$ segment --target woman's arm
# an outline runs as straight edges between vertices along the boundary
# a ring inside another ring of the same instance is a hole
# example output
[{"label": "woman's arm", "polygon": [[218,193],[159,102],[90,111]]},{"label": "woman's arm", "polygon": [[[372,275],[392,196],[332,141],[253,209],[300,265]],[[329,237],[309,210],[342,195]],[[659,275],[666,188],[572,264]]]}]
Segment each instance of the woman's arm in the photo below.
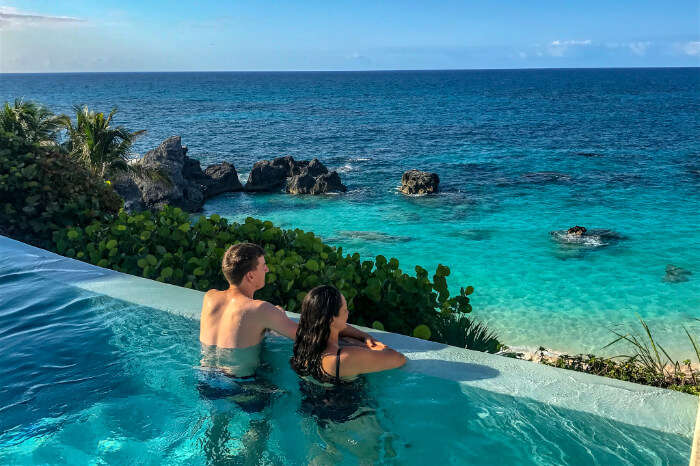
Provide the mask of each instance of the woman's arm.
[{"label": "woman's arm", "polygon": [[388,347],[381,350],[370,350],[364,347],[347,347],[342,350],[341,355],[340,376],[352,376],[360,374],[376,372],[393,369],[403,366],[406,361],[406,357],[401,353]]},{"label": "woman's arm", "polygon": [[383,350],[387,346],[377,340],[368,334],[346,323],[346,327],[340,332],[339,336],[342,337],[352,338],[360,341],[365,343],[365,345],[371,349],[376,350]]}]

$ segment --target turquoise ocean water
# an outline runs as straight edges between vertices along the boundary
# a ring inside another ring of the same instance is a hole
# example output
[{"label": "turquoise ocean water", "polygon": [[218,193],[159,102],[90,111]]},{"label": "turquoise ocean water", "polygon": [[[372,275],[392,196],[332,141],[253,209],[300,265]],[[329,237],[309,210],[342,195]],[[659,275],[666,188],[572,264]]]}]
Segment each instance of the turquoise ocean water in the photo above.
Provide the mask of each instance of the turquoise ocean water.
[{"label": "turquoise ocean water", "polygon": [[[181,135],[191,155],[206,164],[224,160],[232,162],[244,179],[255,161],[289,154],[301,160],[317,157],[340,174],[350,191],[342,196],[294,197],[282,194],[229,194],[209,201],[204,210],[240,221],[248,216],[271,220],[281,226],[314,231],[330,243],[369,256],[398,257],[405,272],[419,264],[433,270],[440,263],[451,266],[451,286],[474,285],[474,315],[488,322],[509,346],[543,346],[566,351],[597,351],[612,339],[611,328],[625,329],[641,315],[675,357],[688,358],[692,350],[680,325],[700,334],[700,271],[700,68],[688,69],[628,69],[317,73],[196,73],[0,75],[0,98],[7,101],[19,96],[45,103],[56,112],[69,112],[73,104],[86,104],[102,111],[119,106],[118,121],[133,130],[148,129],[135,148],[142,153],[170,135]],[[403,171],[412,168],[434,171],[441,177],[441,194],[428,197],[405,197],[396,191]],[[548,233],[575,225],[613,230],[619,238],[601,245],[570,246],[558,244]],[[668,264],[688,270],[687,282],[664,282]]]}]

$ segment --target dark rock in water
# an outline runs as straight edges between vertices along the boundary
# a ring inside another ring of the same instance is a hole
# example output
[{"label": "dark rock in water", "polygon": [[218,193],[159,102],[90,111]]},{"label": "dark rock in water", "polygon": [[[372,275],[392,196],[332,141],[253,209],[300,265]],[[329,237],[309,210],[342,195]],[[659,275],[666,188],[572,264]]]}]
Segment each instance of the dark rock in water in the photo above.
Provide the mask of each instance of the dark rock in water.
[{"label": "dark rock in water", "polygon": [[[201,201],[197,201],[198,195],[194,200],[185,196],[191,194],[192,190],[185,192],[185,188],[189,187],[190,182],[183,177],[183,170],[185,163],[185,153],[182,148],[180,136],[174,136],[165,140],[156,148],[146,153],[137,163],[147,170],[159,170],[170,181],[156,180],[146,177],[133,177],[141,192],[142,199],[147,208],[161,208],[167,204],[181,207],[186,210],[201,210]],[[188,163],[188,170],[192,170],[192,166]],[[192,186],[195,190],[197,186]]]},{"label": "dark rock in water", "polygon": [[691,271],[675,266],[671,264],[667,264],[665,272],[666,272],[663,280],[664,282],[675,283],[685,282],[689,281],[689,276],[693,274]]},{"label": "dark rock in water", "polygon": [[313,158],[308,164],[302,171],[314,178],[324,174],[328,173],[328,170],[317,158]]},{"label": "dark rock in water", "polygon": [[310,193],[312,194],[347,192],[347,188],[343,184],[337,172],[333,170],[333,172],[323,174],[317,177],[316,178],[315,183]]},{"label": "dark rock in water", "polygon": [[532,172],[528,173],[525,173],[520,176],[525,181],[529,183],[539,184],[540,183],[548,183],[567,182],[571,181],[571,176],[563,173],[555,172]]},{"label": "dark rock in water", "polygon": [[439,178],[438,174],[416,170],[409,170],[402,175],[401,186],[399,189],[402,193],[412,195],[419,195],[436,193],[438,191],[439,183]]},{"label": "dark rock in water", "polygon": [[311,176],[307,174],[302,174],[293,176],[287,179],[286,192],[292,194],[310,194],[314,187],[316,180]]},{"label": "dark rock in water", "polygon": [[142,157],[130,163],[149,171],[160,173],[161,177],[151,177],[132,174],[120,176],[115,184],[115,190],[125,198],[125,209],[130,211],[161,208],[165,205],[177,206],[189,211],[200,211],[206,199],[225,192],[237,191],[242,189],[234,167],[228,163],[213,165],[202,171],[199,161],[186,156],[187,148],[182,146],[180,136],[174,136],[165,140],[156,148],[148,152]]},{"label": "dark rock in water", "polygon": [[337,172],[330,172],[317,158],[310,161],[296,161],[290,156],[286,156],[267,161],[256,162],[250,174],[245,187],[246,191],[254,192],[259,191],[271,192],[278,191],[284,187],[286,192],[293,194],[321,194],[331,192],[344,192],[348,189],[343,185]]},{"label": "dark rock in water", "polygon": [[[562,246],[581,248],[598,248],[611,245],[625,238],[615,231],[607,229],[586,229],[583,227],[573,227],[572,229],[554,231],[550,232],[550,236]],[[577,233],[570,233],[570,231],[577,228]],[[581,231],[580,228],[582,228],[586,231]]]},{"label": "dark rock in water", "polygon": [[223,193],[239,191],[244,189],[238,177],[235,167],[231,164],[227,162],[210,165],[203,171],[206,178],[203,191],[205,198],[210,198]]},{"label": "dark rock in water", "polygon": [[260,161],[255,163],[249,175],[245,188],[246,191],[277,191],[283,187],[287,178],[292,175],[292,168],[294,165],[294,159],[290,156],[277,158],[271,161]]},{"label": "dark rock in water", "polygon": [[586,233],[587,229],[585,227],[579,226],[575,226],[573,227],[572,227],[567,230],[567,234],[580,236]]}]

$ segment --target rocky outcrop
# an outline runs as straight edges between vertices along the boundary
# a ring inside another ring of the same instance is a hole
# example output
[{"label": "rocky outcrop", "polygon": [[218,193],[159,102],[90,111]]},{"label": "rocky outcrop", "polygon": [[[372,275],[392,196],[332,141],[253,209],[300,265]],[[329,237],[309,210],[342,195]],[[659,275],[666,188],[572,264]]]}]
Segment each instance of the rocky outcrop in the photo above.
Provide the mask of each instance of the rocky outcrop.
[{"label": "rocky outcrop", "polygon": [[242,187],[233,165],[225,162],[207,167],[203,172],[198,161],[187,156],[187,148],[182,146],[180,136],[174,136],[165,140],[157,147],[131,163],[137,169],[128,175],[124,175],[115,181],[115,189],[125,200],[125,210],[159,209],[166,205],[176,206],[192,212],[201,210],[206,199],[226,192],[241,191]]},{"label": "rocky outcrop", "polygon": [[229,192],[242,191],[243,187],[238,177],[235,167],[231,164],[227,162],[223,162],[219,164],[210,165],[204,170],[205,180],[203,191],[205,198],[213,197],[223,193]]},{"label": "rocky outcrop", "polygon": [[291,155],[255,163],[245,186],[245,190],[251,192],[274,192],[282,189],[291,194],[320,194],[334,192],[343,192],[347,190],[336,171],[330,172],[317,158],[310,161],[295,161]]},{"label": "rocky outcrop", "polygon": [[580,236],[586,233],[587,231],[586,227],[578,226],[579,225],[572,227],[567,230],[567,234],[571,235]]},{"label": "rocky outcrop", "polygon": [[405,194],[414,195],[430,194],[438,192],[439,181],[439,177],[437,174],[416,170],[409,170],[404,173],[402,177],[400,191]]},{"label": "rocky outcrop", "polygon": [[317,194],[339,192],[346,192],[347,188],[343,184],[337,172],[333,171],[333,172],[323,174],[317,177],[314,185],[309,194]]}]

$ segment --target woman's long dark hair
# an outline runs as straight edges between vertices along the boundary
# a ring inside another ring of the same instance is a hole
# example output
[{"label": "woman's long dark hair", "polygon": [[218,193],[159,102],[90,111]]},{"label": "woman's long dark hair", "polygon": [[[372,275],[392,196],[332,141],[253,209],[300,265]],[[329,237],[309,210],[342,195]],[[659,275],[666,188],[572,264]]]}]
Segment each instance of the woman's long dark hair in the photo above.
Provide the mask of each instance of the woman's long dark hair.
[{"label": "woman's long dark hair", "polygon": [[322,382],[333,381],[331,377],[323,371],[321,361],[323,353],[326,349],[330,334],[331,322],[339,313],[342,303],[342,295],[335,287],[326,285],[316,287],[309,291],[302,302],[300,318],[293,350],[293,355],[290,361],[292,367],[300,376],[311,376]]}]

